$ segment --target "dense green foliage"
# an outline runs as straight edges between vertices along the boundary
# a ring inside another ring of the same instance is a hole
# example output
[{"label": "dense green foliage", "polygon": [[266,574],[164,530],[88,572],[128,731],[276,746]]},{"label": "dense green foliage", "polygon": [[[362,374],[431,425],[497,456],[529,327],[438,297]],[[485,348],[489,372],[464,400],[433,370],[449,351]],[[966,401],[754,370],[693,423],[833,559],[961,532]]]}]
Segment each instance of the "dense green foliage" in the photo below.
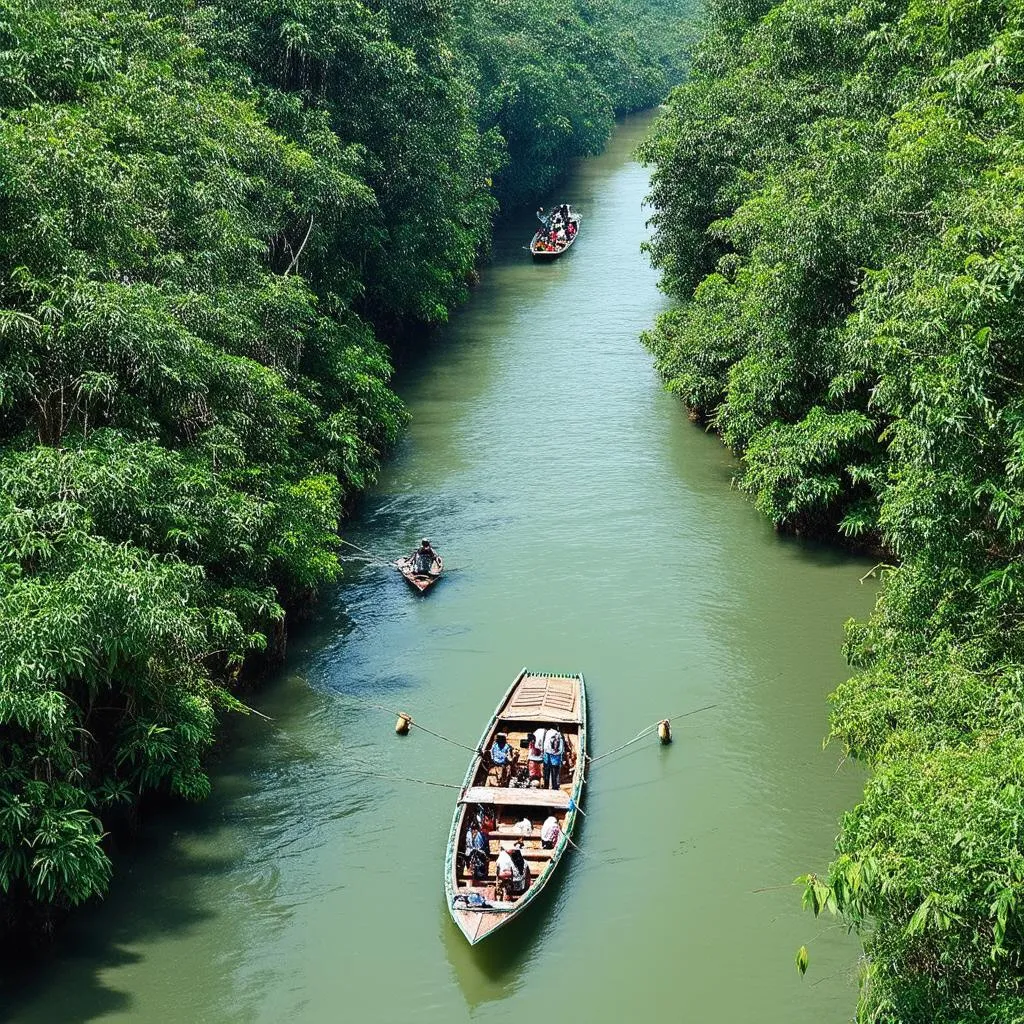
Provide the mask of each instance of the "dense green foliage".
[{"label": "dense green foliage", "polygon": [[859,672],[833,696],[832,735],[873,768],[863,803],[845,817],[829,876],[808,878],[807,899],[815,910],[836,910],[864,935],[868,957],[859,1017],[885,1022],[1019,1021],[1024,1019],[1024,580],[1021,557],[1024,538],[1024,175],[1024,6],[1013,0],[868,0],[751,0],[712,5],[690,80],[675,93],[645,156],[655,165],[656,238],[651,251],[677,304],[647,337],[672,388],[742,456],[741,484],[774,522],[795,532],[841,533],[886,549],[899,567],[887,569],[874,617],[849,627],[848,653]]},{"label": "dense green foliage", "polygon": [[338,574],[337,529],[344,502],[370,481],[405,415],[392,391],[386,340],[395,327],[436,324],[466,295],[498,205],[548,186],[574,156],[601,148],[614,112],[654,102],[678,76],[677,4],[662,0],[517,0],[456,4],[451,0],[150,0],[0,0],[0,933],[104,892],[111,870],[103,836],[148,793],[200,798],[210,787],[202,765],[221,709],[240,708],[230,686],[250,652],[283,645],[283,611]]}]

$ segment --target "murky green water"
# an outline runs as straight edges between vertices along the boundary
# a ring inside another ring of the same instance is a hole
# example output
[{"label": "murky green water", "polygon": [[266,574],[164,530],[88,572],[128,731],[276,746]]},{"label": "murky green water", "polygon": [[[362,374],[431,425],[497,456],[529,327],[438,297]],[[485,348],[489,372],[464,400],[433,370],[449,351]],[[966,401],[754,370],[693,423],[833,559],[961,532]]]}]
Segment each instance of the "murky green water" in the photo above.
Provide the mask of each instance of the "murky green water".
[{"label": "murky green water", "polygon": [[[355,567],[348,582],[325,596],[318,621],[293,640],[288,673],[254,698],[274,722],[239,722],[215,772],[214,798],[149,824],[142,846],[124,858],[109,902],[70,930],[55,957],[8,1003],[6,1016],[22,1022],[410,1022],[560,1020],[590,1024],[653,1019],[762,1024],[837,1024],[850,1018],[856,996],[857,943],[840,929],[800,911],[798,890],[781,888],[801,872],[826,865],[841,809],[854,803],[862,781],[819,746],[826,729],[825,695],[846,671],[839,655],[843,619],[865,613],[873,596],[858,583],[861,563],[777,537],[730,485],[731,458],[663,392],[636,337],[663,304],[644,256],[646,174],[630,157],[650,117],[623,124],[605,155],[584,163],[562,194],[586,214],[579,244],[559,263],[534,267],[521,248],[534,229],[528,213],[497,237],[495,259],[470,303],[399,385],[413,412],[412,427],[348,537],[392,557],[428,533],[457,570],[422,600],[392,571]],[[472,745],[503,690],[521,666],[586,674],[595,752],[616,746],[658,718],[717,702],[718,708],[677,723],[677,742],[667,749],[647,740],[593,768],[581,854],[568,858],[552,894],[492,941],[470,950],[447,916],[442,893],[442,868],[453,791],[341,772],[347,758],[369,762],[383,773],[458,784],[469,754],[420,733],[398,740],[390,715],[365,707],[367,700],[408,710],[426,726]],[[802,943],[810,945],[811,969],[801,981],[792,962]]]}]

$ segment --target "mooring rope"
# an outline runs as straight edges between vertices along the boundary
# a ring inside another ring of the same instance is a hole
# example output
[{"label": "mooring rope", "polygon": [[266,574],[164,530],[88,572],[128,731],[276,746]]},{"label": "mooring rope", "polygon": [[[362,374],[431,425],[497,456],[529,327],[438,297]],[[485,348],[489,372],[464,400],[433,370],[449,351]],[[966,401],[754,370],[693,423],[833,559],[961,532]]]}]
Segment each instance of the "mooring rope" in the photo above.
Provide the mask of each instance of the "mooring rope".
[{"label": "mooring rope", "polygon": [[[603,759],[628,747],[656,731],[665,719],[661,719],[644,729],[634,737],[621,745],[588,760],[590,766]],[[672,721],[687,717],[711,709],[716,708],[719,704],[712,704],[670,717],[668,721]]]},{"label": "mooring rope", "polygon": [[360,556],[347,556],[354,559],[361,558],[369,561],[382,567],[393,568],[396,566],[396,562],[385,558],[342,538],[338,538],[339,542],[362,553]]},{"label": "mooring rope", "polygon": [[363,700],[351,694],[341,693],[340,695],[353,702],[362,706],[386,712],[392,715],[406,719],[411,727],[417,728],[430,735],[475,754],[481,753],[479,748],[469,746],[459,741],[429,729],[413,719],[407,712],[400,711],[372,702]]},{"label": "mooring rope", "polygon": [[336,762],[332,766],[340,773],[376,778],[388,781],[396,781],[416,783],[441,788],[461,790],[461,786],[453,784],[418,778],[395,775],[374,770],[369,766],[365,769],[352,768],[341,765]]}]

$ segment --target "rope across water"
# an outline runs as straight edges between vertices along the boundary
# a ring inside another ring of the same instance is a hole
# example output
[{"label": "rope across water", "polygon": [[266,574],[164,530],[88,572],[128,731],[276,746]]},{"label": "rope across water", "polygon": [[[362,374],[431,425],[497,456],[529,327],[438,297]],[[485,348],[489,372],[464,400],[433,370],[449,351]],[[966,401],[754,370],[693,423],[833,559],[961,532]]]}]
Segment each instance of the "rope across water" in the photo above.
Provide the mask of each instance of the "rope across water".
[{"label": "rope across water", "polygon": [[[592,765],[628,747],[656,731],[664,719],[662,719],[645,728],[634,737],[621,745],[595,757],[589,758],[589,764]],[[711,704],[694,710],[672,716],[666,720],[671,721],[690,716],[717,707],[717,704]]]}]

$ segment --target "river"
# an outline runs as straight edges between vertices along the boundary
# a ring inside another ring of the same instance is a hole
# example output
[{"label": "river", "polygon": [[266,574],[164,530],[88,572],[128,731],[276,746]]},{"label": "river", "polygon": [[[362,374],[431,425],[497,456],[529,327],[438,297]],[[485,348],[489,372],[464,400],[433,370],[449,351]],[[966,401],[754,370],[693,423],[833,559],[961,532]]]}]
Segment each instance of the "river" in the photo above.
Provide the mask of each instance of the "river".
[{"label": "river", "polygon": [[[873,599],[857,559],[778,536],[730,486],[734,461],[662,388],[637,337],[664,304],[644,255],[646,171],[631,158],[652,115],[622,122],[604,155],[582,162],[561,193],[586,216],[577,246],[554,265],[533,265],[522,247],[534,228],[528,214],[498,230],[492,261],[470,301],[397,378],[412,424],[345,537],[391,558],[428,534],[454,570],[425,599],[414,595],[393,570],[350,563],[346,581],[325,593],[314,622],[293,635],[286,671],[252,697],[270,719],[236,720],[214,764],[212,799],[148,821],[139,844],[121,856],[111,898],[66,929],[52,958],[6,999],[5,1018],[27,1023],[361,1022],[407,1024],[560,1019],[591,1024],[657,1019],[758,1024],[840,1024],[853,1016],[859,946],[842,928],[802,911],[795,876],[827,865],[840,814],[859,797],[863,778],[820,744],[827,729],[826,693],[846,674],[840,651],[844,619],[866,614]],[[472,746],[504,689],[522,666],[586,675],[595,753],[615,747],[658,718],[718,704],[676,723],[676,743],[662,749],[652,737],[593,767],[579,844],[547,898],[485,944],[471,949],[449,920],[442,893],[442,867],[454,792],[393,777],[460,783],[469,753],[419,731],[398,739],[391,716],[367,704],[405,709],[427,727]],[[793,960],[802,943],[810,947],[810,970],[801,979]],[[343,770],[356,763],[375,768],[368,777]]]}]

